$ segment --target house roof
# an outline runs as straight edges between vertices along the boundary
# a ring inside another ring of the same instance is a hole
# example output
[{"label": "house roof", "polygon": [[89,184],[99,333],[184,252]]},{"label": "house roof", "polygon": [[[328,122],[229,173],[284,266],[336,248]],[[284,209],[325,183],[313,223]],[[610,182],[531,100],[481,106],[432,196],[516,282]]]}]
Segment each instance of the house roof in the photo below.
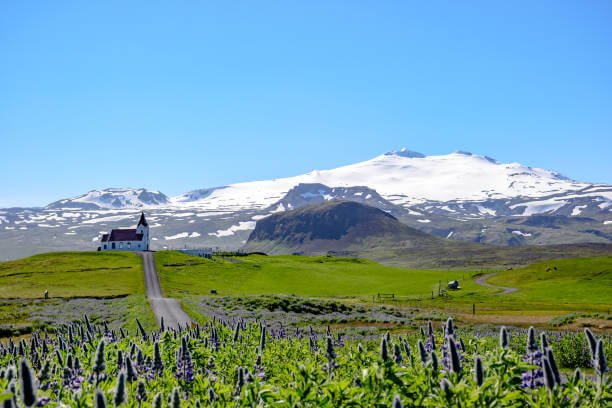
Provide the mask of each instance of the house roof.
[{"label": "house roof", "polygon": [[107,242],[108,240],[108,238],[109,234],[103,234],[102,237],[101,241],[103,242]]},{"label": "house roof", "polygon": [[144,227],[148,226],[148,224],[145,218],[144,213],[145,212],[141,212],[140,220],[139,221],[138,226],[142,224]]},{"label": "house roof", "polygon": [[143,237],[143,234],[138,234],[136,229],[112,229],[110,235],[108,242],[115,241],[141,241]]}]

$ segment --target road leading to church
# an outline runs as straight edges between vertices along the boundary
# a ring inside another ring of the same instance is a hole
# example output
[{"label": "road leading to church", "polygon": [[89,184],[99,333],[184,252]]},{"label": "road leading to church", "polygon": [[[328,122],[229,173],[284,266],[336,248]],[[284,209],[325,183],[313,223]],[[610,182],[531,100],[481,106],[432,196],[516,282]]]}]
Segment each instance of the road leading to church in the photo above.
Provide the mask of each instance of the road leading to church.
[{"label": "road leading to church", "polygon": [[170,328],[178,328],[178,325],[184,326],[191,323],[191,319],[182,309],[178,300],[163,297],[155,264],[154,252],[136,252],[142,259],[146,290],[147,296],[149,300],[157,322],[158,326],[161,324],[161,318],[163,317],[165,327]]}]

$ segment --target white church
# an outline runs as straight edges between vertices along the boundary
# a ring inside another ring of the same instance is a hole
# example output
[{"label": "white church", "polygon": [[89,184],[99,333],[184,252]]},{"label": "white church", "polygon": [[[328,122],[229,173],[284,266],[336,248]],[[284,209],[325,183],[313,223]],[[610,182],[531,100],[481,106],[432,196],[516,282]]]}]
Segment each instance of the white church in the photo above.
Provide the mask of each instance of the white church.
[{"label": "white church", "polygon": [[136,229],[112,229],[110,233],[102,235],[100,242],[99,250],[104,251],[120,251],[149,250],[149,244],[150,240],[148,223],[145,218],[144,212],[142,212]]}]

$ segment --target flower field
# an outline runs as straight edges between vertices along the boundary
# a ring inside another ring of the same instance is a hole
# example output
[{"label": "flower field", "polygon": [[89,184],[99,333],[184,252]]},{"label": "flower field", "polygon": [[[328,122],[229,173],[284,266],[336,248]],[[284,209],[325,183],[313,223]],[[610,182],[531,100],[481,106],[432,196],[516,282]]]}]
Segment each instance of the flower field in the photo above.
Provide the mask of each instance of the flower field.
[{"label": "flower field", "polygon": [[[281,325],[269,326],[264,322],[238,320],[226,321],[215,319],[204,326],[184,327],[180,330],[163,330],[148,332],[138,323],[138,332],[114,331],[104,325],[95,325],[85,318],[60,327],[53,333],[35,333],[27,340],[3,342],[0,348],[0,398],[3,408],[22,406],[124,407],[223,407],[227,406],[332,407],[437,407],[450,406],[499,407],[503,406],[608,407],[612,405],[612,386],[606,359],[611,347],[610,338],[593,335],[588,329],[583,333],[549,334],[532,330],[480,333],[456,329],[450,319],[438,329],[429,324],[416,332],[401,336],[387,334],[362,336],[313,329],[287,328]],[[565,371],[571,366],[583,366],[584,370]]]}]

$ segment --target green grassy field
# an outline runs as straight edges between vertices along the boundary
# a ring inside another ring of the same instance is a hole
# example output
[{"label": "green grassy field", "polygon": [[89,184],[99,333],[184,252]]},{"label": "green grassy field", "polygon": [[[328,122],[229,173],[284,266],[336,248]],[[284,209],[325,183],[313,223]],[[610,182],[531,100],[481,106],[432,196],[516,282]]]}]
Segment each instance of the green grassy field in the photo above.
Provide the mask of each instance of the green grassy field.
[{"label": "green grassy field", "polygon": [[186,294],[208,295],[211,289],[216,289],[220,295],[257,294],[292,294],[300,296],[327,297],[342,297],[359,296],[370,297],[379,293],[393,293],[397,296],[414,296],[431,297],[431,291],[437,292],[438,282],[442,281],[443,289],[447,280],[459,279],[464,290],[456,292],[457,296],[466,296],[473,292],[490,293],[496,290],[476,285],[471,278],[463,282],[463,277],[469,278],[470,272],[408,269],[384,266],[372,261],[362,259],[348,258],[293,256],[266,256],[254,255],[236,258],[236,262],[220,259],[208,260],[187,255],[177,252],[159,251],[155,255],[161,286],[167,295],[180,297]]},{"label": "green grassy field", "polygon": [[139,257],[133,253],[83,252],[60,252],[40,254],[14,261],[0,263],[0,298],[43,298],[44,291],[48,289],[50,297],[94,297],[126,295],[144,293],[144,282],[141,261]]},{"label": "green grassy field", "polygon": [[[473,281],[478,272],[405,269],[381,265],[372,261],[350,258],[310,257],[300,256],[252,256],[235,258],[236,262],[219,259],[210,260],[194,257],[177,252],[162,251],[155,254],[162,287],[168,296],[181,297],[196,295],[209,295],[211,289],[216,289],[219,295],[264,294],[283,294],[301,296],[370,299],[378,293],[394,293],[400,300],[395,304],[437,308],[449,311],[470,312],[473,304],[477,305],[479,312],[526,313],[553,315],[576,311],[590,311],[605,312],[612,307],[612,257],[571,259],[545,262],[521,269],[502,271],[487,281],[494,285],[516,287],[520,291],[506,295],[494,295],[499,289],[480,286]],[[462,290],[450,291],[447,297],[431,297],[432,290],[437,293],[438,281],[444,287],[446,282],[453,279],[459,280]],[[546,267],[552,270],[545,273]]]},{"label": "green grassy field", "polygon": [[506,300],[529,301],[542,301],[560,303],[580,303],[592,306],[599,305],[610,307],[612,303],[612,257],[599,257],[595,258],[579,258],[548,261],[531,265],[517,270],[504,271],[488,279],[489,284],[518,288],[519,291],[504,296]]},{"label": "green grassy field", "polygon": [[[135,328],[135,317],[139,318],[145,327],[152,329],[156,327],[155,320],[145,293],[142,263],[139,257],[133,253],[73,252],[58,252],[41,254],[14,261],[0,263],[0,335],[11,335],[29,332],[34,327],[52,327],[59,323],[66,323],[74,319],[80,319],[85,312],[94,321],[106,321],[113,327],[123,324]],[[50,300],[44,300],[44,289],[49,291]]]}]

